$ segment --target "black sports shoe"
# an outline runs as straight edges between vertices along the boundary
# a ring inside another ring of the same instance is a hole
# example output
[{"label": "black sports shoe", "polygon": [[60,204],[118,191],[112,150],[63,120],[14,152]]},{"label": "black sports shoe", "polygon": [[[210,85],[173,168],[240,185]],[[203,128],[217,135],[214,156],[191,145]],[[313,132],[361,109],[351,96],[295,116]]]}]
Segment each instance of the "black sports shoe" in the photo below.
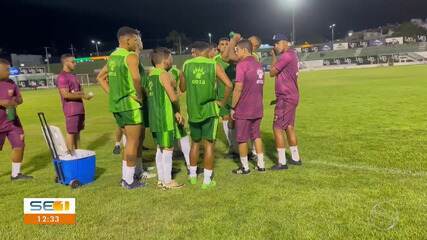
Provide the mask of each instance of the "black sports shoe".
[{"label": "black sports shoe", "polygon": [[292,159],[288,160],[288,163],[294,165],[302,165],[302,160],[301,159],[298,161],[296,161]]},{"label": "black sports shoe", "polygon": [[15,177],[12,177],[11,175],[11,180],[14,181],[25,180],[29,180],[33,179],[33,177],[28,175],[25,175],[21,173],[17,173],[19,174]]},{"label": "black sports shoe", "polygon": [[240,168],[232,170],[233,173],[236,174],[242,175],[246,175],[250,173],[250,172],[249,168],[248,170],[246,170],[242,167],[240,167]]},{"label": "black sports shoe", "polygon": [[113,154],[117,155],[121,153],[121,149],[120,145],[116,145],[113,150]]},{"label": "black sports shoe", "polygon": [[280,164],[274,165],[271,169],[271,170],[276,171],[284,170],[288,169],[288,165],[285,164],[285,165],[278,163]]},{"label": "black sports shoe", "polygon": [[145,183],[137,181],[133,181],[133,183],[132,184],[128,184],[126,181],[122,180],[122,187],[126,189],[131,190],[143,187],[145,187]]},{"label": "black sports shoe", "polygon": [[255,166],[255,170],[257,170],[259,172],[264,172],[267,170],[264,168],[260,168],[259,166]]}]

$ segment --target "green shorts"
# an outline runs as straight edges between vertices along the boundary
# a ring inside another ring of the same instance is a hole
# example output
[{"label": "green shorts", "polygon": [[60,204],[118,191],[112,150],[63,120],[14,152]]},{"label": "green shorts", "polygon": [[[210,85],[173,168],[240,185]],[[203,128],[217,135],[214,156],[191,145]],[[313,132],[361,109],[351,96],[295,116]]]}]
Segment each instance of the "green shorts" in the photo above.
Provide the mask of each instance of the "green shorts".
[{"label": "green shorts", "polygon": [[152,132],[152,135],[154,140],[156,144],[162,148],[171,148],[174,146],[175,140],[175,132],[173,131],[168,131],[166,132]]},{"label": "green shorts", "polygon": [[219,122],[218,117],[212,117],[200,122],[195,123],[193,122],[189,122],[190,131],[190,135],[193,141],[195,142],[199,142],[203,139],[211,141],[215,141],[216,139],[218,123]]},{"label": "green shorts", "polygon": [[123,112],[119,112],[113,113],[114,116],[116,120],[117,125],[121,128],[123,128],[128,125],[141,125],[143,122],[142,112],[141,109],[134,109],[136,110],[132,110]]},{"label": "green shorts", "polygon": [[142,109],[143,123],[143,124],[145,128],[149,128],[149,116],[148,103],[144,101]]},{"label": "green shorts", "polygon": [[178,140],[182,138],[187,136],[187,133],[184,126],[182,125],[180,125],[175,122],[175,139]]}]

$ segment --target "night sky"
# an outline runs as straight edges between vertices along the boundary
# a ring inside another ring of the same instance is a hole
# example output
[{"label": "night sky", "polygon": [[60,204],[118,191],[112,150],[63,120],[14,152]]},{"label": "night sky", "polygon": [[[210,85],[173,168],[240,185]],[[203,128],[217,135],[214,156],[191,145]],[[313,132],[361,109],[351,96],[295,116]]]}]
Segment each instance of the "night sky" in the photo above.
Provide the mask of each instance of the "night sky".
[{"label": "night sky", "polygon": [[[193,40],[208,40],[207,33],[212,32],[214,41],[232,30],[241,32],[245,35],[256,34],[265,39],[269,39],[276,32],[290,33],[291,8],[286,5],[287,0],[125,0],[10,0],[1,2],[2,23],[0,39],[0,47],[10,52],[23,53],[43,53],[43,46],[53,47],[58,53],[67,51],[71,43],[78,49],[85,51],[93,48],[89,42],[92,38],[103,42],[102,50],[109,50],[115,47],[116,43],[115,35],[119,26],[128,25],[141,30],[146,49],[165,44],[164,39],[171,30],[177,30],[185,33]],[[328,26],[333,23],[337,24],[337,37],[343,36],[350,30],[361,30],[367,28],[374,28],[387,23],[396,23],[410,20],[412,18],[427,18],[427,0],[296,0],[298,4],[296,18],[296,34],[298,42],[309,41],[319,41],[330,38]]]}]

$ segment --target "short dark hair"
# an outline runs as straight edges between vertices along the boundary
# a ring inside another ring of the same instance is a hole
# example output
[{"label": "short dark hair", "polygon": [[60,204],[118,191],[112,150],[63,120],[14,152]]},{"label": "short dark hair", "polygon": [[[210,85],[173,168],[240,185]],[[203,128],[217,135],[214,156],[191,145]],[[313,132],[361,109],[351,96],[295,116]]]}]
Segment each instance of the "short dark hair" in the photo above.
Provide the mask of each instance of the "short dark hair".
[{"label": "short dark hair", "polygon": [[247,49],[251,54],[253,50],[253,48],[252,44],[249,40],[245,39],[240,41],[237,43],[237,46],[243,49]]},{"label": "short dark hair", "polygon": [[71,57],[75,57],[73,55],[69,53],[64,53],[66,54],[62,54],[60,58],[61,62],[62,62],[66,61],[64,60]]},{"label": "short dark hair", "polygon": [[262,41],[260,37],[256,35],[252,35],[251,37],[255,38],[259,43],[261,46],[262,42]]},{"label": "short dark hair", "polygon": [[225,37],[221,37],[218,41],[218,45],[221,41],[229,41],[229,38]]},{"label": "short dark hair", "polygon": [[191,45],[191,49],[192,48],[199,51],[203,51],[207,49],[209,49],[209,44],[207,42],[201,41],[197,41],[195,42]]},{"label": "short dark hair", "polygon": [[154,67],[156,64],[160,64],[163,60],[167,58],[171,55],[171,51],[168,49],[164,47],[159,47],[155,49],[150,53],[151,62]]},{"label": "short dark hair", "polygon": [[124,36],[135,35],[140,35],[140,32],[137,30],[133,28],[126,26],[124,26],[120,28],[119,29],[117,33],[117,38],[119,39]]},{"label": "short dark hair", "polygon": [[5,65],[10,65],[10,63],[7,59],[1,58],[0,59],[0,64]]}]

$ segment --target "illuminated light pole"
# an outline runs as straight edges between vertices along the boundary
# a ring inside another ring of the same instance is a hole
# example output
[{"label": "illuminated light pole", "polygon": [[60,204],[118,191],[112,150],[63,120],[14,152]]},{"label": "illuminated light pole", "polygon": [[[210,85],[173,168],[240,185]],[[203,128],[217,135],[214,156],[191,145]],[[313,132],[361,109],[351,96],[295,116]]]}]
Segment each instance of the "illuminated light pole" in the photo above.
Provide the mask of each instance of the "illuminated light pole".
[{"label": "illuminated light pole", "polygon": [[101,45],[101,42],[100,41],[92,40],[91,43],[95,45],[96,49],[97,56],[99,56],[99,47],[97,46]]}]

